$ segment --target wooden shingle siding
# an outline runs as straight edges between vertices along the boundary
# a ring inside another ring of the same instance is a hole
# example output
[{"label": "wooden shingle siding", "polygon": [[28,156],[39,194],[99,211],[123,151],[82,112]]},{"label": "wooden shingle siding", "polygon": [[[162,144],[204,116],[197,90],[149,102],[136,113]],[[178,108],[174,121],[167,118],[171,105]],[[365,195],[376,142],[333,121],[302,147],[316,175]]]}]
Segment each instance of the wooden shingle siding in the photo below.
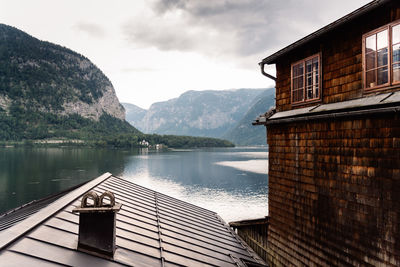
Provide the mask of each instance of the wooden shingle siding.
[{"label": "wooden shingle siding", "polygon": [[267,237],[269,221],[269,217],[265,217],[265,218],[250,220],[235,222],[231,222],[230,225],[235,231],[262,259],[267,260]]},{"label": "wooden shingle siding", "polygon": [[[400,21],[400,0],[375,1],[266,58],[261,62],[265,64],[276,64],[276,114],[269,113],[263,118],[267,127],[267,142],[269,146],[269,220],[267,250],[267,258],[270,266],[400,266],[400,111],[399,84],[390,80],[365,88],[363,79],[363,39],[383,27],[389,28]],[[316,54],[320,54],[321,74],[321,101],[311,103],[291,103],[291,65]],[[390,78],[391,64],[388,60]]]},{"label": "wooden shingle siding", "polygon": [[400,170],[400,114],[392,113],[371,117],[361,117],[311,121],[307,123],[296,122],[268,126],[269,162],[269,209],[270,223],[268,231],[268,258],[270,263],[277,266],[400,266]]},{"label": "wooden shingle siding", "polygon": [[[366,93],[363,88],[362,67],[362,35],[389,23],[396,20],[400,19],[400,8],[398,3],[396,7],[385,7],[367,16],[360,17],[352,21],[345,26],[341,26],[334,31],[319,38],[296,50],[289,53],[284,57],[280,58],[276,65],[277,76],[276,85],[276,102],[277,112],[285,111],[296,108],[301,108],[315,104],[292,105],[291,100],[291,78],[290,65],[294,62],[304,59],[314,54],[321,53],[322,79],[322,99],[321,103],[325,104],[355,99],[363,97]],[[398,90],[398,85],[397,88],[381,89],[379,92]]]}]

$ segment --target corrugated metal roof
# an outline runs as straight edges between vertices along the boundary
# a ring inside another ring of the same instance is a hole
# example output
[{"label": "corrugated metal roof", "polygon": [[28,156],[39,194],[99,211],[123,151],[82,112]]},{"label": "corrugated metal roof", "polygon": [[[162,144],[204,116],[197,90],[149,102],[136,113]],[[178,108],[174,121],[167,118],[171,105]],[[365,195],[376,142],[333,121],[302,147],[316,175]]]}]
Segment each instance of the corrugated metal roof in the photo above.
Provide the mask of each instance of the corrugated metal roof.
[{"label": "corrugated metal roof", "polygon": [[48,205],[58,199],[75,189],[83,185],[84,183],[75,186],[61,192],[49,196],[39,200],[34,200],[21,206],[14,209],[8,211],[0,215],[0,232],[12,226],[29,217]]},{"label": "corrugated metal roof", "polygon": [[[0,261],[2,266],[52,266],[56,265],[79,266],[246,266],[240,259],[251,262],[265,264],[231,229],[216,213],[153,191],[107,173],[87,183],[50,204],[31,216],[7,229],[0,232]],[[117,233],[116,242],[117,248],[112,260],[94,256],[77,250],[79,216],[71,211],[80,204],[81,195],[91,190],[101,193],[108,189],[115,194],[116,201],[122,204],[122,208],[117,214]]]},{"label": "corrugated metal roof", "polygon": [[347,15],[333,22],[311,34],[282,49],[275,53],[263,59],[260,64],[271,64],[275,63],[278,58],[309,42],[339,27],[346,23],[347,23],[364,14],[370,12],[386,3],[393,1],[394,0],[375,0],[354,11]]}]

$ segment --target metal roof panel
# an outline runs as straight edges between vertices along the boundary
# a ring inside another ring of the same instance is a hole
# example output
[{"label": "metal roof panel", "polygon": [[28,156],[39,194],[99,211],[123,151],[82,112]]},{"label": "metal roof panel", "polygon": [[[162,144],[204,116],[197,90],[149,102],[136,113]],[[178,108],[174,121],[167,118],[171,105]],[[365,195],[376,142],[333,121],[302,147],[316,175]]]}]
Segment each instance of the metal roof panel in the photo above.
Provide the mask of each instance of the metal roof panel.
[{"label": "metal roof panel", "polygon": [[[265,264],[262,260],[251,251],[229,228],[216,213],[167,196],[129,182],[121,178],[114,177],[110,174],[106,174],[72,191],[60,199],[56,200],[38,212],[10,228],[0,232],[1,244],[0,257],[8,258],[16,253],[22,256],[16,257],[24,262],[29,262],[32,257],[32,262],[42,261],[48,264],[56,263],[77,266],[120,266],[118,264],[140,266],[237,266],[230,255]],[[116,250],[113,259],[100,258],[77,250],[79,216],[71,211],[75,207],[80,206],[80,199],[88,190],[93,190],[99,193],[109,190],[114,192],[117,202],[122,203],[122,209],[117,213],[116,228]]]}]

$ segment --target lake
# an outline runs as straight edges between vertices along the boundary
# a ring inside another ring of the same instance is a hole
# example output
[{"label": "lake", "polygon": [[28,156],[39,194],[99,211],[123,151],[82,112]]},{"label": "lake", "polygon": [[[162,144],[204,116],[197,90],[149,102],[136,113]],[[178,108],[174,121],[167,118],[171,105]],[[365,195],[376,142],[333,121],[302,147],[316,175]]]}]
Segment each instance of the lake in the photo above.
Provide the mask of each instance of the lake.
[{"label": "lake", "polygon": [[106,172],[110,173],[151,189],[216,212],[227,222],[238,220],[263,217],[267,215],[267,182],[268,178],[267,171],[267,148],[263,147],[247,148],[223,148],[184,150],[152,151],[145,149],[128,150],[106,149],[76,148],[33,148],[17,147],[15,148],[0,148],[0,213],[19,206],[30,201],[42,198],[94,178]]}]

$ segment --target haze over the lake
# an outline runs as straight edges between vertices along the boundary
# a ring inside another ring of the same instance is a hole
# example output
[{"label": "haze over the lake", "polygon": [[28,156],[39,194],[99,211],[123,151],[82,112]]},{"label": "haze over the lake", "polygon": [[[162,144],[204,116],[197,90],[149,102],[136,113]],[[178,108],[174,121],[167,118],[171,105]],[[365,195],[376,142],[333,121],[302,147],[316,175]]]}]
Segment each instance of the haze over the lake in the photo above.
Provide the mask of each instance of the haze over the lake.
[{"label": "haze over the lake", "polygon": [[[264,0],[220,0],[216,1],[152,0],[119,1],[89,0],[84,1],[68,0],[53,1],[49,0],[0,0],[0,22],[16,27],[40,39],[60,44],[84,55],[97,65],[110,79],[121,102],[132,103],[147,109],[152,103],[173,98],[188,90],[247,88],[265,88],[274,86],[271,80],[267,79],[260,74],[257,63],[264,57],[272,53],[367,3],[369,0],[338,1],[316,0],[286,1]],[[274,75],[273,67],[270,71]]]}]

